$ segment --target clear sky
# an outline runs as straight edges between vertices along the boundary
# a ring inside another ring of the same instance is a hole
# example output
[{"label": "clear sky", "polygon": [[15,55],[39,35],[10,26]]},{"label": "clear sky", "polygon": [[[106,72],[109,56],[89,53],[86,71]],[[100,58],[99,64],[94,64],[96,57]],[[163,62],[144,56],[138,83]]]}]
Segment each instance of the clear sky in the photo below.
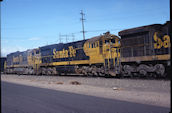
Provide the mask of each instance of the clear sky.
[{"label": "clear sky", "polygon": [[[86,39],[102,34],[107,31],[109,31],[113,34],[117,35],[120,30],[152,24],[158,23],[162,24],[170,19],[170,11],[169,0],[4,0],[1,3],[1,56],[6,56],[8,53],[16,51],[23,51],[29,49],[35,48],[49,44],[59,43],[59,34],[64,35],[74,35],[74,39],[75,41],[83,39],[81,31],[82,31],[82,25],[80,19],[81,17],[80,12],[82,9],[85,14],[85,23]],[[73,38],[72,36],[68,36],[68,42],[72,42]],[[64,39],[60,40],[64,43],[66,42],[66,37],[60,37]]]}]

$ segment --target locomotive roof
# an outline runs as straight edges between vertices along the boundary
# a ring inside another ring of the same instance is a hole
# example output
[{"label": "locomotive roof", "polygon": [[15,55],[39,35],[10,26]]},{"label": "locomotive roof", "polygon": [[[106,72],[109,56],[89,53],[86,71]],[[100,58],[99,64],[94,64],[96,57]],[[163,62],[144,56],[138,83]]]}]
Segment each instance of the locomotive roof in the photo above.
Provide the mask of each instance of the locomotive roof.
[{"label": "locomotive roof", "polygon": [[151,24],[153,25],[148,25],[134,28],[123,30],[118,33],[119,36],[122,36],[132,34],[143,32],[150,31],[152,29],[160,29],[162,26],[162,24]]},{"label": "locomotive roof", "polygon": [[[16,56],[22,54],[24,54],[33,50],[35,49],[27,49],[29,50],[22,51],[18,51],[7,54],[7,57],[12,56]],[[37,49],[39,48],[34,48]]]},{"label": "locomotive roof", "polygon": [[116,38],[120,38],[118,36],[110,34],[111,33],[107,32],[105,33],[103,34],[105,35],[101,35],[93,37],[89,39],[88,40],[89,43],[93,43],[99,40],[104,36],[104,38],[108,39],[112,37],[110,36],[115,36]]},{"label": "locomotive roof", "polygon": [[[40,49],[47,48],[57,47],[58,45],[58,47],[66,45],[74,44],[77,43],[85,41],[83,40],[78,40],[80,41],[76,41],[67,43],[61,43],[48,45],[40,47]],[[87,40],[86,38],[85,42]]]},{"label": "locomotive roof", "polygon": [[103,35],[99,35],[101,36],[96,36],[89,39],[88,38],[88,42],[94,42],[100,40]]}]

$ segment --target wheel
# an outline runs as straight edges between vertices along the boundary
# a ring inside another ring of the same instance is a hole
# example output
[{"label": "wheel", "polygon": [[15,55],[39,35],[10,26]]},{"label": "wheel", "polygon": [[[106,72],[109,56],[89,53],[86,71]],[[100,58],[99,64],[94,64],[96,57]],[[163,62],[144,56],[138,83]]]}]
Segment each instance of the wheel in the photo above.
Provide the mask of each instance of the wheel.
[{"label": "wheel", "polygon": [[164,77],[165,75],[165,68],[163,64],[157,64],[155,65],[156,71],[155,70],[156,74],[157,74],[161,77]]},{"label": "wheel", "polygon": [[147,75],[147,71],[143,69],[141,69],[140,71],[139,69],[139,74],[142,76],[146,76]]}]

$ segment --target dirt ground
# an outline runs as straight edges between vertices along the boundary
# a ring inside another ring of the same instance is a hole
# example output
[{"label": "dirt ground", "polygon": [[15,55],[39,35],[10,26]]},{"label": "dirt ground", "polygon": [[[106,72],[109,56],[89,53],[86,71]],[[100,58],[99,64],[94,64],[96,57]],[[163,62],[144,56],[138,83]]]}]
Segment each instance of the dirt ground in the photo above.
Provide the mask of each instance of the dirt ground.
[{"label": "dirt ground", "polygon": [[89,77],[69,76],[43,76],[23,75],[19,75],[21,76],[15,75],[8,75],[2,74],[1,77],[1,81],[11,82],[14,83],[32,86],[51,89],[56,90],[75,93],[80,94],[89,95],[99,97],[121,100],[146,104],[159,106],[166,107],[170,108],[170,80],[158,80],[138,79],[121,79],[113,78],[93,77]]}]

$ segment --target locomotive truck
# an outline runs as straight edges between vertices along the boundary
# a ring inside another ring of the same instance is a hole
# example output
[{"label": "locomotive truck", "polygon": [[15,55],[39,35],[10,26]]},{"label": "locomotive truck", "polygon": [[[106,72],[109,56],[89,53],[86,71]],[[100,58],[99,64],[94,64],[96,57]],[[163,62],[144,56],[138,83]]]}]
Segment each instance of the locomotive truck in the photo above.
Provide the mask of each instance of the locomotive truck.
[{"label": "locomotive truck", "polygon": [[119,35],[121,38],[108,32],[107,32],[102,35],[83,40],[62,44],[64,43],[49,45],[21,52],[18,51],[7,55],[7,61],[5,67],[5,72],[8,73],[25,74],[58,75],[72,73],[76,73],[81,75],[96,76],[132,76],[136,75],[143,76],[158,76],[165,77],[168,70],[170,66],[170,49],[171,47],[170,42],[169,31],[170,23],[166,22],[165,24],[155,24],[124,30],[119,32]]}]

